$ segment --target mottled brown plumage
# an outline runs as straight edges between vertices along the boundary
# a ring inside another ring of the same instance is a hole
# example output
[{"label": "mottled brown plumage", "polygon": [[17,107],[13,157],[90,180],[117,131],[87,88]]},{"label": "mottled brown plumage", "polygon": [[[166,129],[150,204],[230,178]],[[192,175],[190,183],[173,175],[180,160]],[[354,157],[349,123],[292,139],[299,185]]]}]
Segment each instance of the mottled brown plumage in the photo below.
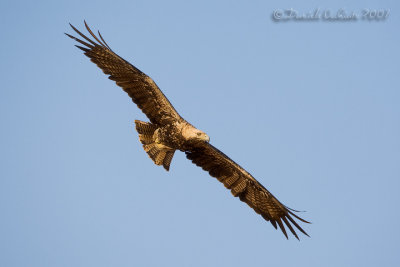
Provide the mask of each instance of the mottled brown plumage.
[{"label": "mottled brown plumage", "polygon": [[85,22],[86,28],[94,40],[90,39],[75,28],[71,26],[84,40],[79,39],[68,34],[67,35],[84,46],[77,45],[105,74],[126,92],[149,119],[150,123],[135,120],[136,129],[139,134],[139,139],[148,155],[157,165],[162,165],[168,171],[175,151],[179,150],[185,152],[188,159],[224,184],[226,188],[230,189],[233,195],[246,203],[265,219],[270,222],[275,228],[279,227],[288,239],[285,224],[292,234],[299,239],[294,227],[300,230],[303,234],[308,235],[297,223],[294,218],[306,223],[309,223],[293,213],[296,211],[283,205],[263,186],[250,174],[227,156],[209,143],[209,137],[203,132],[197,129],[181,117],[151,78],[112,51],[99,32],[99,38],[92,32]]}]

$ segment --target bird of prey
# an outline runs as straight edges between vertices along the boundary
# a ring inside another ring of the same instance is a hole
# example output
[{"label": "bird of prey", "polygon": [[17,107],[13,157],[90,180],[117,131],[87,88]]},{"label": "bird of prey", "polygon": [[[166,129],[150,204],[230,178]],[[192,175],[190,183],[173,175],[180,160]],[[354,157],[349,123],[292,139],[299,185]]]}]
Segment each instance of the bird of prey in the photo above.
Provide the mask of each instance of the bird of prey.
[{"label": "bird of prey", "polygon": [[82,39],[77,38],[66,33],[66,35],[78,42],[81,45],[76,45],[94,63],[132,98],[132,100],[148,118],[151,122],[134,121],[141,142],[145,151],[156,165],[161,165],[168,171],[174,154],[176,150],[184,152],[187,158],[217,179],[236,197],[246,203],[265,219],[271,223],[275,229],[280,228],[284,235],[288,238],[284,224],[298,240],[299,238],[294,228],[309,236],[294,219],[295,218],[302,222],[309,223],[295,214],[296,210],[291,209],[284,205],[276,198],[260,183],[249,173],[222,152],[209,143],[210,139],[206,133],[198,129],[181,117],[157,85],[151,78],[115,53],[104,40],[99,31],[97,37],[91,30],[85,22],[85,28],[94,39],[90,39],[70,24],[72,28]]}]

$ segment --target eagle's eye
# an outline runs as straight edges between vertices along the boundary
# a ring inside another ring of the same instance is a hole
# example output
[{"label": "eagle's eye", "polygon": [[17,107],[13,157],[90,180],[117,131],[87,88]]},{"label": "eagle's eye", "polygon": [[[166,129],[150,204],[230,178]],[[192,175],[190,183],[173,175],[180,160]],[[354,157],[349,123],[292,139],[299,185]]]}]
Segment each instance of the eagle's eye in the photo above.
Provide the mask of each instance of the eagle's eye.
[{"label": "eagle's eye", "polygon": [[201,133],[199,132],[198,131],[197,136],[201,136]]}]

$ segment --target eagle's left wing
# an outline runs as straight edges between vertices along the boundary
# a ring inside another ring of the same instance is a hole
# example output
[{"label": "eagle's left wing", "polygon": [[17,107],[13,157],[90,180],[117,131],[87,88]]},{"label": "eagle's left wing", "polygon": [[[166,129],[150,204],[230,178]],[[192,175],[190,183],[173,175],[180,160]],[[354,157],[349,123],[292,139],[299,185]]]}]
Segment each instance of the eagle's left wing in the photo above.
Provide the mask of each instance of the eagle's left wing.
[{"label": "eagle's left wing", "polygon": [[293,210],[280,203],[273,195],[250,174],[222,152],[207,142],[202,142],[194,145],[190,150],[185,152],[188,159],[198,166],[223,183],[226,188],[230,189],[233,195],[240,198],[240,200],[246,203],[251,207],[266,220],[270,222],[277,229],[278,225],[287,239],[288,237],[283,222],[284,222],[294,236],[299,239],[292,225],[292,224],[305,235],[309,236],[297,223],[292,217],[306,223],[310,223],[294,214]]},{"label": "eagle's left wing", "polygon": [[77,38],[71,35],[65,34],[84,46],[75,45],[85,52],[83,53],[88,57],[106,74],[131,97],[133,102],[143,111],[153,124],[162,125],[169,124],[182,119],[178,113],[163,93],[152,79],[144,73],[112,51],[99,33],[99,38],[94,34],[85,22],[86,28],[94,40],[92,40],[83,34],[72,25],[73,30],[83,38],[83,40]]}]

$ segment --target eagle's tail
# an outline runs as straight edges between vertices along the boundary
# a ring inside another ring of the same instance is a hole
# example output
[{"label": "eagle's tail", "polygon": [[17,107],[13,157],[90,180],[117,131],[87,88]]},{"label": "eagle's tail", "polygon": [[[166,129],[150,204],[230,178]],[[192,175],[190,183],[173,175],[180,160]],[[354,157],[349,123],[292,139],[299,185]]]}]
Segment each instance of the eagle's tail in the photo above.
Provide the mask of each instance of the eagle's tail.
[{"label": "eagle's tail", "polygon": [[154,124],[135,120],[136,129],[139,134],[139,141],[143,144],[143,148],[156,165],[162,165],[168,172],[175,150],[161,144],[156,143],[153,136],[157,128]]}]

